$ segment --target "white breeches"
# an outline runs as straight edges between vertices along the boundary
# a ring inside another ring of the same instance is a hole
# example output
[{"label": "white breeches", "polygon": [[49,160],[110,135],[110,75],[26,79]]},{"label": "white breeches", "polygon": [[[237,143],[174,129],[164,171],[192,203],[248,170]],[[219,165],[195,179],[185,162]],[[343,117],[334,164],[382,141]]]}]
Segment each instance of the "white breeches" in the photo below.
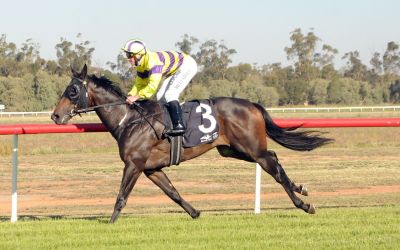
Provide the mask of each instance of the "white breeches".
[{"label": "white breeches", "polygon": [[192,57],[188,56],[184,61],[180,67],[175,73],[164,80],[161,86],[156,95],[158,101],[163,103],[167,103],[171,101],[179,101],[179,97],[181,93],[185,88],[197,72],[197,63]]}]

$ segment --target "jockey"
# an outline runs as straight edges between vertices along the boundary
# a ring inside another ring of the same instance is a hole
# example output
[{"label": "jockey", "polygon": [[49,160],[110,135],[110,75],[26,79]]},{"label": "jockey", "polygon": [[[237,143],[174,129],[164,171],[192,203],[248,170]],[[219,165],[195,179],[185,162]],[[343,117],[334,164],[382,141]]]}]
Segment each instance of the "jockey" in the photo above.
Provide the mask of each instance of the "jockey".
[{"label": "jockey", "polygon": [[[156,99],[165,105],[170,115],[173,127],[167,134],[174,136],[184,134],[185,130],[182,119],[182,111],[179,102],[179,96],[197,72],[197,64],[193,58],[186,54],[174,51],[164,51],[154,52],[149,50],[143,41],[136,39],[132,39],[127,41],[125,45],[122,49],[126,54],[126,56],[133,67],[136,67],[137,75],[132,89],[128,94],[126,101],[129,105],[140,99],[149,99],[156,95]],[[161,85],[162,78],[164,79]]]}]

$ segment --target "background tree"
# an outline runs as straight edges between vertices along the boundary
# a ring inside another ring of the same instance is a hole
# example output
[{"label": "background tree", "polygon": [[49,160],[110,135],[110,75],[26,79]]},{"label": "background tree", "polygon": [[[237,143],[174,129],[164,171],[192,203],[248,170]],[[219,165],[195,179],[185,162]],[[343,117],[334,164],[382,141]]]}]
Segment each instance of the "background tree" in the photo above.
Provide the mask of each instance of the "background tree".
[{"label": "background tree", "polygon": [[347,59],[347,68],[344,73],[344,77],[349,77],[355,80],[359,80],[360,81],[365,80],[366,76],[367,68],[362,62],[359,57],[360,57],[359,52],[357,51],[353,51],[351,52],[345,53],[342,59]]},{"label": "background tree", "polygon": [[175,43],[175,46],[179,48],[179,50],[189,55],[192,55],[193,46],[199,42],[199,40],[195,37],[187,35],[189,34],[184,34],[181,41]]},{"label": "background tree", "polygon": [[396,82],[390,85],[390,99],[392,102],[399,103],[400,101],[400,80],[396,80]]},{"label": "background tree", "polygon": [[[334,59],[338,52],[334,47],[324,44],[319,48],[320,38],[311,31],[304,35],[300,29],[296,29],[290,33],[291,46],[285,48],[288,58],[295,64],[283,67],[279,62],[260,66],[243,63],[236,65],[230,65],[236,50],[227,47],[223,41],[209,40],[202,43],[195,37],[185,34],[175,45],[181,50],[194,56],[201,69],[184,93],[183,99],[204,98],[220,96],[229,96],[248,99],[266,106],[283,105],[302,105],[306,104],[321,105],[325,104],[342,105],[355,105],[393,103],[400,103],[400,52],[399,43],[392,41],[387,43],[386,51],[382,55],[377,52],[373,54],[368,67],[362,63],[358,51],[347,52],[342,58],[347,60],[347,67],[340,71],[335,70]],[[0,103],[6,105],[7,111],[51,110],[70,80],[70,66],[80,69],[84,63],[90,64],[94,50],[89,41],[81,40],[75,44],[62,37],[56,47],[57,60],[46,60],[40,57],[39,44],[30,39],[25,40],[19,48],[15,43],[7,41],[7,37],[4,33],[0,38]],[[106,70],[99,67],[90,67],[90,73],[105,76],[128,91],[136,74],[121,52],[115,62],[107,62],[107,66],[112,70]],[[79,33],[76,39],[82,39]]]},{"label": "background tree", "polygon": [[27,39],[22,45],[22,46],[19,53],[17,53],[17,61],[22,61],[26,63],[34,63],[39,57],[39,44],[34,42],[32,39]]},{"label": "background tree", "polygon": [[279,98],[279,105],[284,105],[290,102],[288,94],[286,90],[286,82],[295,79],[295,74],[292,67],[288,67],[282,68],[281,63],[273,63],[275,64],[265,65],[262,67],[261,74],[264,80],[264,85],[275,88],[278,94]]},{"label": "background tree", "polygon": [[398,75],[400,72],[400,56],[399,45],[392,41],[387,44],[387,48],[383,56],[383,67],[385,74],[390,75]]},{"label": "background tree", "polygon": [[371,67],[371,71],[374,73],[372,74],[381,75],[383,72],[383,62],[382,62],[380,53],[376,52],[373,55],[373,56],[370,61]]},{"label": "background tree", "polygon": [[[69,74],[71,66],[76,69],[81,69],[84,64],[91,65],[91,61],[92,55],[95,49],[92,47],[90,47],[90,41],[80,41],[79,43],[75,44],[69,41],[64,38],[60,38],[60,42],[55,46],[56,50],[57,62],[63,74]],[[79,32],[76,37],[81,39],[81,35]]]},{"label": "background tree", "polygon": [[16,44],[7,42],[7,36],[3,33],[0,38],[0,75],[8,77],[11,73],[13,75],[17,75],[16,71],[16,67],[18,62],[15,59],[17,51]]},{"label": "background tree", "polygon": [[338,76],[338,75],[334,67],[334,63],[335,55],[338,54],[338,50],[329,45],[325,44],[322,47],[322,52],[320,53],[315,53],[314,57],[314,61],[319,69],[320,71],[320,77],[324,79],[332,79]]},{"label": "background tree", "polygon": [[[133,81],[133,79],[136,75],[136,71],[133,69],[123,53],[119,53],[117,57],[117,63],[109,62],[107,62],[107,64],[116,75],[118,76],[116,81],[121,81],[120,87],[125,90],[128,91],[128,89],[132,87]],[[108,75],[109,79],[111,77],[112,79],[112,76]]]},{"label": "background tree", "polygon": [[370,62],[371,68],[368,70],[367,75],[367,81],[374,86],[376,86],[381,80],[381,76],[383,72],[383,62],[382,62],[380,53],[376,52],[375,52],[370,60]]},{"label": "background tree", "polygon": [[185,90],[183,95],[185,100],[202,99],[206,99],[210,97],[210,93],[208,88],[202,84],[200,83],[193,83],[186,89]]},{"label": "background tree", "polygon": [[287,59],[294,61],[296,77],[303,80],[309,81],[313,79],[318,75],[318,71],[314,65],[314,58],[316,54],[316,49],[317,43],[320,39],[311,31],[304,35],[299,27],[291,33],[290,39],[292,43],[291,47],[285,47],[285,51],[287,54]]},{"label": "background tree", "polygon": [[284,88],[287,94],[287,104],[293,105],[302,104],[308,104],[308,93],[307,95],[309,85],[307,81],[299,79],[295,79],[291,80],[287,80],[284,85]]},{"label": "background tree", "polygon": [[329,81],[325,79],[316,79],[312,81],[311,80],[310,84],[308,100],[309,100],[311,105],[312,104],[318,105],[323,104],[327,102],[328,95],[327,88],[328,90]]},{"label": "background tree", "polygon": [[328,86],[327,91],[328,97],[327,102],[331,104],[347,104],[345,105],[354,104],[358,105],[362,104],[359,92],[360,92],[360,88],[361,82],[355,80],[350,78],[338,78],[331,81]]},{"label": "background tree", "polygon": [[199,50],[196,54],[195,58],[197,62],[202,68],[202,69],[198,74],[196,78],[203,82],[207,82],[211,80],[221,80],[225,79],[226,71],[229,65],[232,61],[231,56],[236,53],[235,49],[229,49],[222,40],[220,44],[215,40],[209,40],[200,45]]},{"label": "background tree", "polygon": [[245,64],[241,63],[238,65],[227,68],[226,73],[226,79],[230,81],[234,81],[241,82],[245,80],[255,73],[251,65],[249,64]]}]

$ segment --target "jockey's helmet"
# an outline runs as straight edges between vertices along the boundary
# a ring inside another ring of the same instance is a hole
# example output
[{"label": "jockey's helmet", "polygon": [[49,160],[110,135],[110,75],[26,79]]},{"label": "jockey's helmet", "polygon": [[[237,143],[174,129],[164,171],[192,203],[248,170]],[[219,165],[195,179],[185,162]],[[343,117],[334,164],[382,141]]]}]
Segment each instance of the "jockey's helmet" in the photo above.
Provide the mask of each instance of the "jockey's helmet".
[{"label": "jockey's helmet", "polygon": [[145,43],[143,41],[136,39],[131,39],[127,41],[123,49],[122,47],[122,50],[128,54],[138,55],[142,55],[146,54],[147,51]]}]

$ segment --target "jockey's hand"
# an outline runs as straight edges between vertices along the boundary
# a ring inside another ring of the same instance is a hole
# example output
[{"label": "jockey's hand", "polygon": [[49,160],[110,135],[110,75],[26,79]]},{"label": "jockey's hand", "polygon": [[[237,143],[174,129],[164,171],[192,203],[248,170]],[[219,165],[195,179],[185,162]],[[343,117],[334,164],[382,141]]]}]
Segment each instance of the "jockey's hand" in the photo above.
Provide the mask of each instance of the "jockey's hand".
[{"label": "jockey's hand", "polygon": [[130,105],[132,104],[140,98],[138,95],[133,95],[135,96],[127,96],[126,101],[126,103]]}]

